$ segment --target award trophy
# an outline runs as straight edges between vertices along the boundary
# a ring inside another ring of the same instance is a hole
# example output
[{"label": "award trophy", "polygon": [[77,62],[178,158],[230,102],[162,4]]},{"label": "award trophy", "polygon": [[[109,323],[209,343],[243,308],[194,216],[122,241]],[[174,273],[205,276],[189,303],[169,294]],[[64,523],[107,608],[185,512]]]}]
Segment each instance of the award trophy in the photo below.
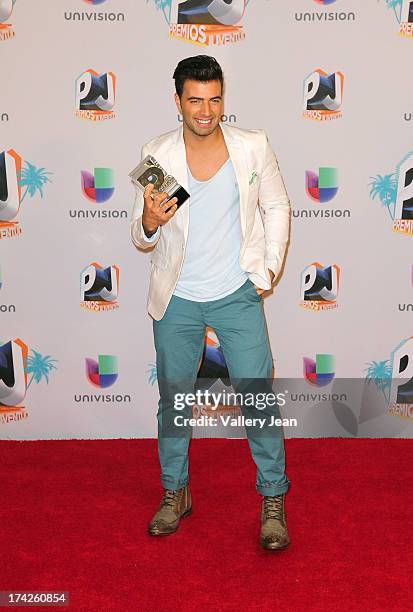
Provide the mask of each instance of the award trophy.
[{"label": "award trophy", "polygon": [[154,184],[154,192],[166,192],[170,197],[161,205],[163,205],[175,196],[177,200],[178,209],[191,195],[178,183],[174,177],[168,174],[156,160],[153,156],[147,155],[134,170],[129,173],[132,183],[136,186],[143,192],[148,184]]}]

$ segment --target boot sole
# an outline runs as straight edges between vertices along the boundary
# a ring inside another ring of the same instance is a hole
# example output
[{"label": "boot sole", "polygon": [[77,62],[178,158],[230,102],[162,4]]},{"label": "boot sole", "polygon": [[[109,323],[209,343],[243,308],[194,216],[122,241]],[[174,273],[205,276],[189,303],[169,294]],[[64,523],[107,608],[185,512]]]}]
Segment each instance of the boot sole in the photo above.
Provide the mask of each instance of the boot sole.
[{"label": "boot sole", "polygon": [[182,518],[184,518],[192,513],[192,507],[191,507],[181,515],[180,520],[179,520],[177,525],[173,530],[165,532],[164,531],[160,531],[156,529],[152,530],[148,527],[148,533],[153,536],[165,536],[170,535],[176,532],[179,526],[179,523]]},{"label": "boot sole", "polygon": [[289,546],[290,542],[289,540],[285,545],[281,546],[277,545],[278,544],[264,543],[264,542],[260,540],[261,547],[267,550],[276,551],[280,551],[285,549]]}]

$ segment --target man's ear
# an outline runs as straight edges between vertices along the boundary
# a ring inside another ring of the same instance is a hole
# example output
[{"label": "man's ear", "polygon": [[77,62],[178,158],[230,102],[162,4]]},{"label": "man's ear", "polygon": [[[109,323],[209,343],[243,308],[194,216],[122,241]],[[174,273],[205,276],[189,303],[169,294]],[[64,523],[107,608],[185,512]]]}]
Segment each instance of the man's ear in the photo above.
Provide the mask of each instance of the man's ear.
[{"label": "man's ear", "polygon": [[177,93],[175,93],[174,98],[175,98],[175,102],[178,110],[181,115],[182,115],[182,110],[180,101],[179,97]]}]

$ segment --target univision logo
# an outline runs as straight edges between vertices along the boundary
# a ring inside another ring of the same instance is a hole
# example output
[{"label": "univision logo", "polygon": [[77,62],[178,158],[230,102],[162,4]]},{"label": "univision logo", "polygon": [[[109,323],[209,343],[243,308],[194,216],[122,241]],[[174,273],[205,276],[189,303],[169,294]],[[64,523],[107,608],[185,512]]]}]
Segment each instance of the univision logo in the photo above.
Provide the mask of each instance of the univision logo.
[{"label": "univision logo", "polygon": [[320,387],[328,385],[333,379],[335,375],[335,363],[334,356],[330,354],[316,354],[315,360],[307,357],[303,357],[303,370],[304,378],[311,384]]},{"label": "univision logo", "polygon": [[106,388],[112,386],[118,378],[118,370],[117,357],[112,355],[99,355],[97,360],[90,358],[86,358],[86,375],[89,382],[93,385],[99,388]]},{"label": "univision logo", "polygon": [[[97,360],[92,358],[86,358],[85,362],[86,368],[86,377],[89,383],[99,389],[106,389],[114,385],[118,378],[118,364],[117,357],[113,355],[107,355],[103,354],[98,356]],[[127,394],[126,395],[118,394],[105,394],[97,393],[95,394],[74,394],[74,401],[78,403],[116,403],[131,402],[131,396]]]},{"label": "univision logo", "polygon": [[100,205],[104,204],[111,199],[115,191],[114,172],[111,168],[98,167],[94,168],[93,172],[86,170],[82,170],[80,174],[81,182],[81,191],[86,200],[93,205],[99,206],[88,209],[69,209],[69,215],[71,218],[112,219],[117,219],[128,218],[128,213],[126,210],[100,209]]},{"label": "univision logo", "polygon": [[[338,179],[338,172],[337,168],[329,167],[320,167],[317,172],[308,169],[305,173],[305,190],[308,197],[313,203],[323,205],[333,200],[336,196],[339,190]],[[292,214],[293,218],[313,218],[317,219],[326,218],[342,219],[351,217],[351,211],[348,209],[328,209],[323,206],[303,209],[293,209]]]},{"label": "univision logo", "polygon": [[[109,12],[111,11],[98,12],[92,10],[88,11],[65,11],[64,14],[65,21],[97,22],[125,22],[125,13],[121,12]],[[103,4],[107,0],[82,0],[91,7],[94,7]]]},{"label": "univision logo", "polygon": [[[313,9],[311,11],[303,12],[295,12],[294,16],[295,20],[300,22],[323,23],[335,21],[343,22],[356,21],[356,15],[354,12],[344,11],[337,12],[331,11],[317,11]],[[334,4],[337,0],[314,0],[318,5],[327,6]]]}]

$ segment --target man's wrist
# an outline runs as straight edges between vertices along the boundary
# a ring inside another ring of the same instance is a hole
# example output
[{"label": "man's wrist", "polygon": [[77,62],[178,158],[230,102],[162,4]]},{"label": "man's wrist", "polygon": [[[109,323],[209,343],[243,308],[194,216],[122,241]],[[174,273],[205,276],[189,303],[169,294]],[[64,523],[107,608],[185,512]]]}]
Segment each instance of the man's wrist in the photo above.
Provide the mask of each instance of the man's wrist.
[{"label": "man's wrist", "polygon": [[159,226],[158,226],[154,229],[152,229],[148,228],[142,221],[142,226],[145,234],[147,238],[151,238],[157,231]]}]

